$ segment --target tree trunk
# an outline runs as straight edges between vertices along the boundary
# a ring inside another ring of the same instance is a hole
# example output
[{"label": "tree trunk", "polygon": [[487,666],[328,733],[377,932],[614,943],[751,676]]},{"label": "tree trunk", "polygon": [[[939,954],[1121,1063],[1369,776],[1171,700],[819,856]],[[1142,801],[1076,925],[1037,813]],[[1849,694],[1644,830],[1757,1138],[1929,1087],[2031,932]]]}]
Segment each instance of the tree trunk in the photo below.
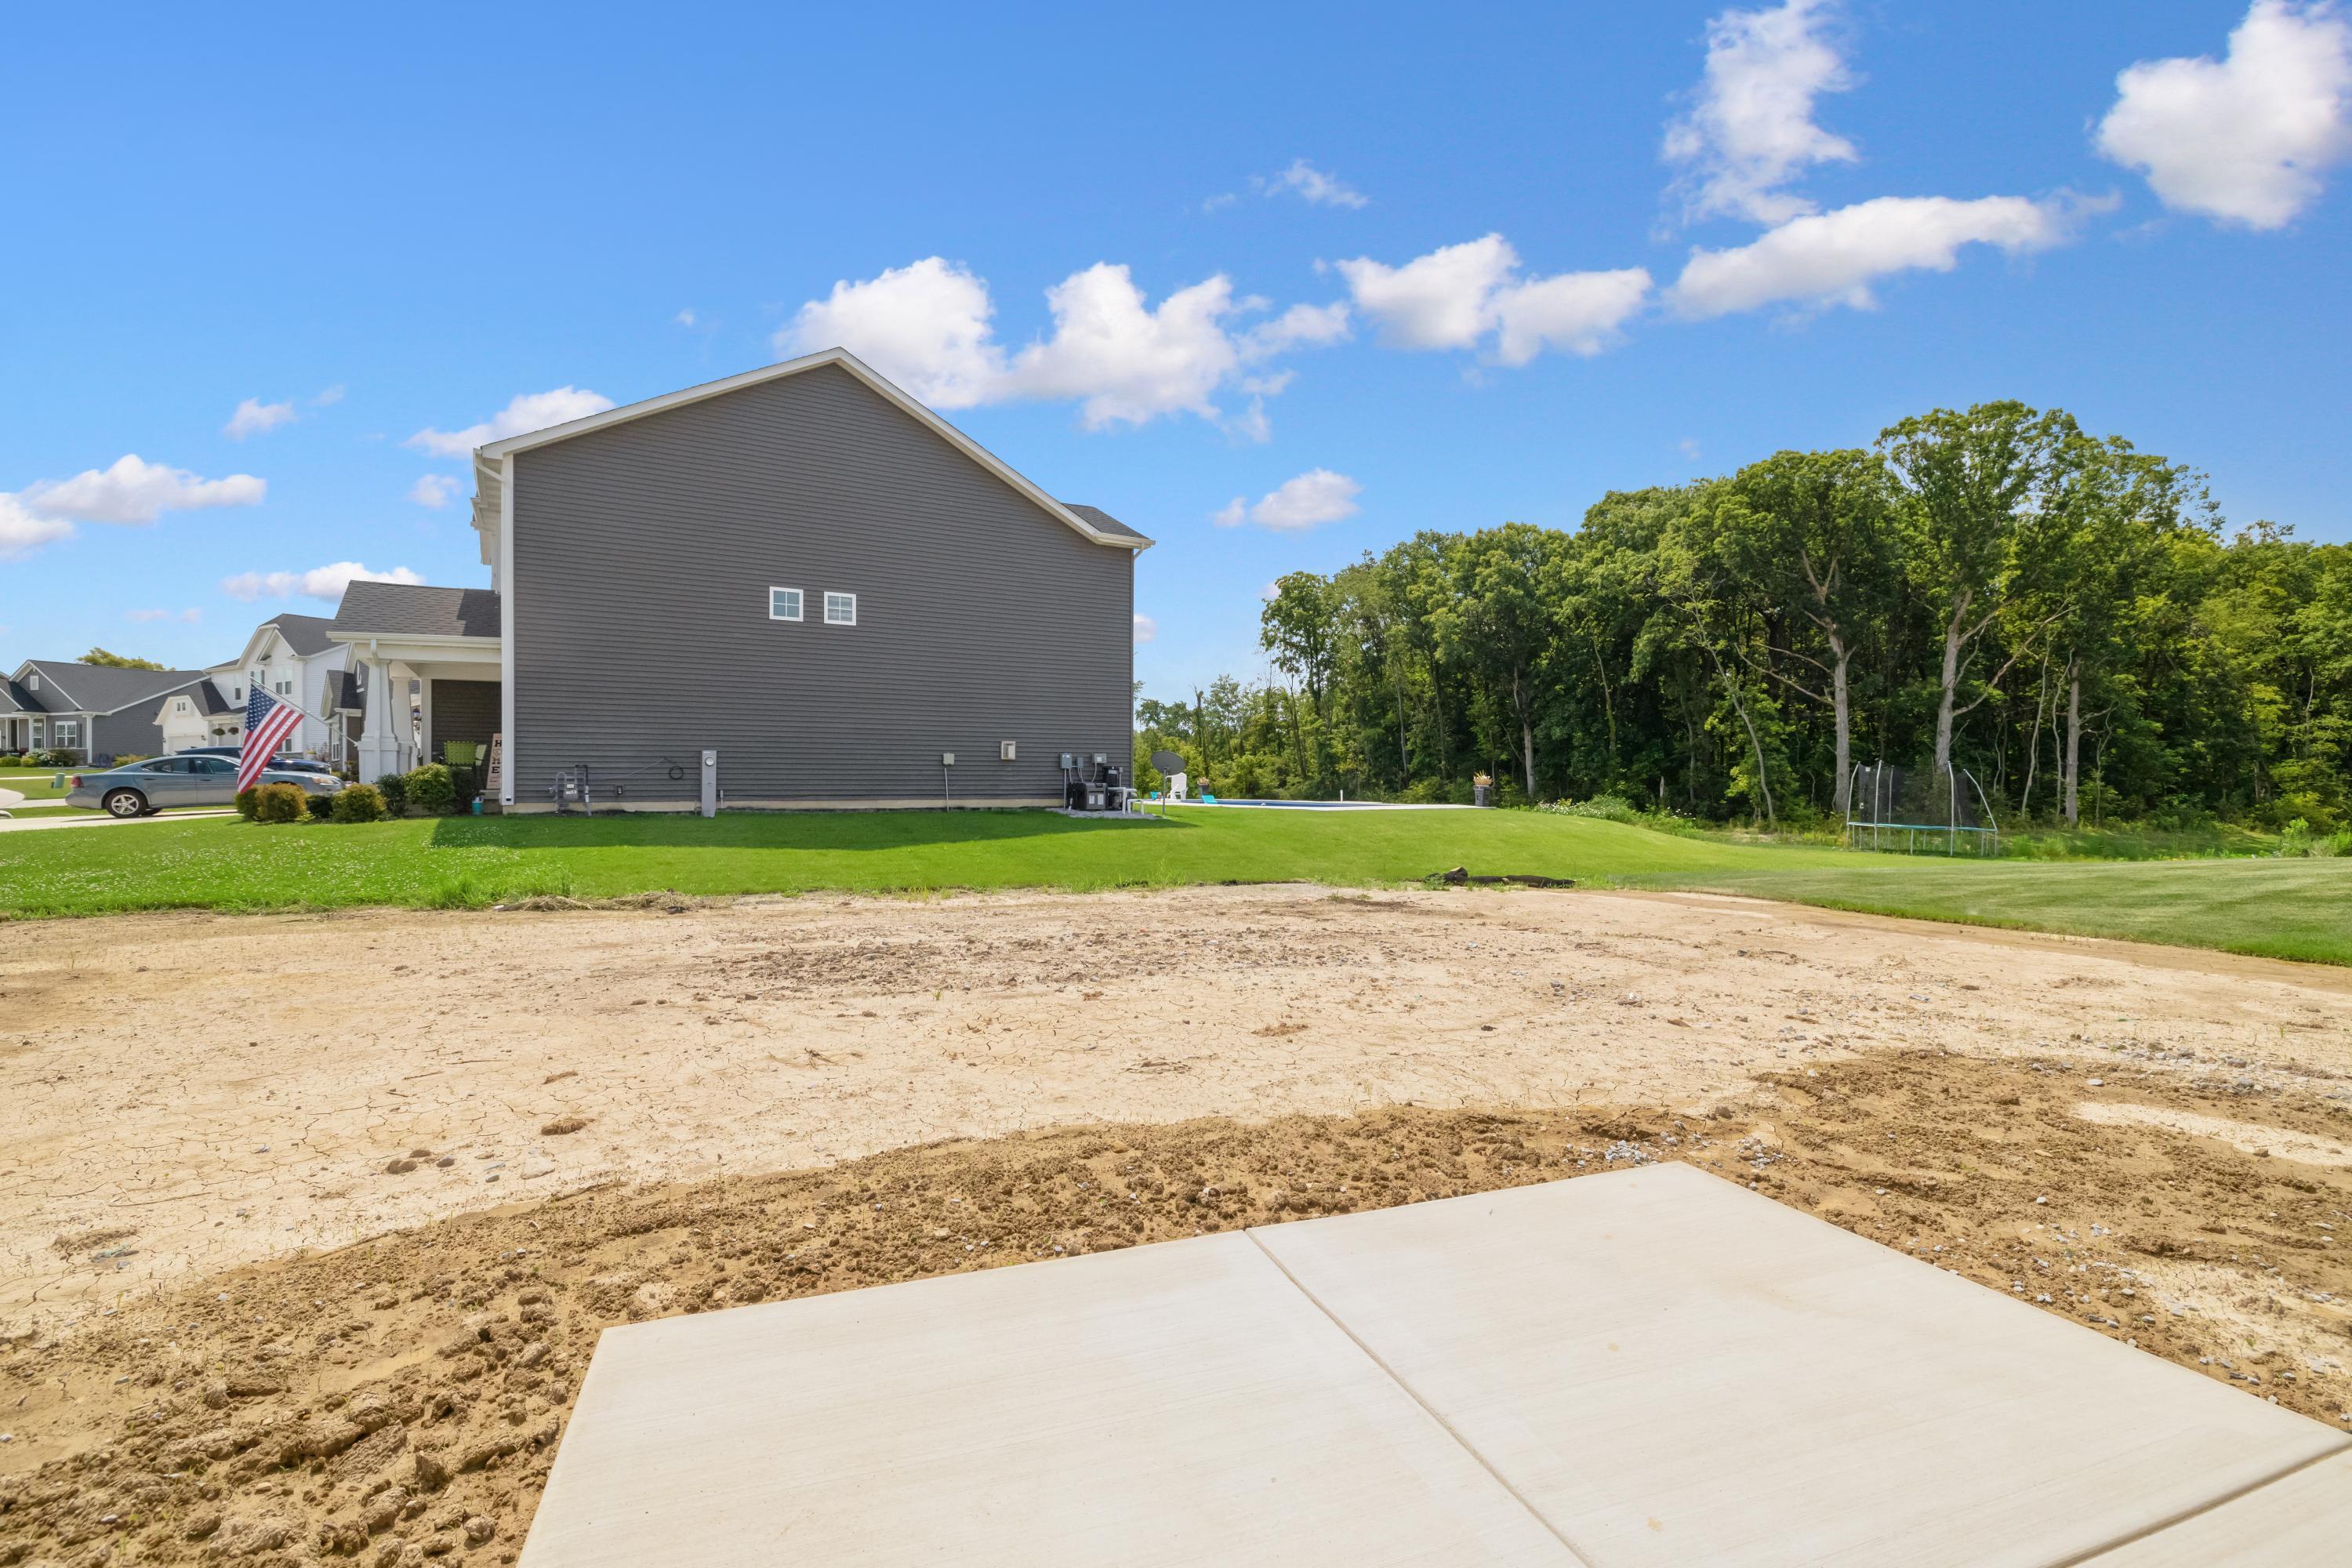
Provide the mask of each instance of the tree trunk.
[{"label": "tree trunk", "polygon": [[1400,761],[1401,765],[1400,792],[1410,787],[1412,781],[1409,750],[1407,712],[1403,675],[1400,668],[1392,670],[1396,692],[1399,723]]},{"label": "tree trunk", "polygon": [[2020,812],[2021,819],[2030,820],[2030,805],[2038,765],[2039,736],[2048,699],[2048,661],[2045,654],[2037,696],[2035,719],[2030,730],[2029,756],[2021,796]]},{"label": "tree trunk", "polygon": [[1934,778],[1948,778],[1951,762],[1958,679],[1960,671],[1963,643],[1962,625],[1971,596],[1964,591],[1954,605],[1945,631],[1941,674],[1941,687],[1935,735]]},{"label": "tree trunk", "polygon": [[1850,805],[1852,782],[1850,711],[1848,674],[1852,652],[1840,638],[1830,638],[1835,662],[1832,671],[1832,702],[1834,715],[1836,782],[1834,795],[1834,810],[1840,817],[1846,816]]},{"label": "tree trunk", "polygon": [[2068,693],[2067,723],[2063,765],[2063,807],[2065,819],[2070,829],[2079,825],[2079,757],[2081,735],[2081,674],[2078,660],[2070,654],[2067,668]]},{"label": "tree trunk", "polygon": [[1522,731],[1523,773],[1527,799],[1531,805],[1536,797],[1531,724],[1524,694],[1524,672],[1516,667],[1513,673],[1513,696]]}]

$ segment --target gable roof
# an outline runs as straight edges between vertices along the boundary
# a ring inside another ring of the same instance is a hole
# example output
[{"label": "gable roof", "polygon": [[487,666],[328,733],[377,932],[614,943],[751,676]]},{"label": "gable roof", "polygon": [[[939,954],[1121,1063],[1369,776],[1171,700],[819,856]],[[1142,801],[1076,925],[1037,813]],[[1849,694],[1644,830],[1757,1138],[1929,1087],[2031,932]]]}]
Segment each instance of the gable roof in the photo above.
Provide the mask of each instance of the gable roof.
[{"label": "gable roof", "polygon": [[13,679],[0,678],[0,712],[17,712],[38,713],[47,710],[37,697],[16,683]]},{"label": "gable roof", "polygon": [[497,594],[491,589],[425,586],[355,581],[347,587],[337,616],[328,626],[333,640],[346,642],[372,635],[389,636],[496,638],[501,635],[500,605]]},{"label": "gable roof", "polygon": [[229,701],[212,680],[208,679],[185,690],[163,694],[166,701],[175,696],[185,696],[195,700],[198,712],[208,717],[240,712],[241,707]]},{"label": "gable roof", "polygon": [[1024,497],[1092,542],[1136,551],[1150,547],[1154,542],[1089,507],[1073,507],[1054,499],[953,426],[843,348],[836,347],[612,409],[543,429],[488,443],[476,448],[476,528],[486,529],[499,509],[503,458],[716,396],[827,366],[842,368]]},{"label": "gable roof", "polygon": [[325,692],[326,706],[329,710],[364,711],[364,700],[359,670],[346,669],[330,672]]},{"label": "gable roof", "polygon": [[333,623],[332,617],[290,615],[275,616],[267,625],[273,626],[296,655],[306,658],[323,652],[335,646],[328,633]]},{"label": "gable roof", "polygon": [[[155,700],[208,678],[204,671],[126,669],[67,661],[31,660],[25,668],[42,676],[43,687],[39,694],[47,710],[104,714]],[[52,687],[60,701],[47,701]]]}]

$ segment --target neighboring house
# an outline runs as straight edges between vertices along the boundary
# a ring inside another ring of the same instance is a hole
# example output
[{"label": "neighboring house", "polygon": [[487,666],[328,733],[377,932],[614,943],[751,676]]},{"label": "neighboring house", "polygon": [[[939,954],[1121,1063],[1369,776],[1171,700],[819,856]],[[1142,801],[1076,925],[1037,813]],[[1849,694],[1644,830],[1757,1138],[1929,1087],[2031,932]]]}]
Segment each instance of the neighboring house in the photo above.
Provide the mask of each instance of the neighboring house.
[{"label": "neighboring house", "polygon": [[[1098,510],[1057,501],[845,352],[835,349],[479,447],[473,520],[493,582],[488,591],[353,583],[328,635],[351,647],[366,677],[362,776],[404,768],[451,741],[506,737],[501,800],[510,810],[549,810],[558,771],[586,767],[597,805],[689,810],[698,801],[700,752],[717,751],[719,785],[735,807],[1061,804],[1061,752],[1126,760],[1130,751],[1134,557],[1152,542]],[[413,733],[404,698],[418,692]]]},{"label": "neighboring house", "polygon": [[242,743],[244,710],[241,702],[232,700],[223,681],[221,669],[207,672],[208,679],[195,687],[167,697],[156,717],[163,753],[174,753],[202,747],[238,746]]},{"label": "neighboring house", "polygon": [[66,661],[28,660],[14,672],[0,700],[0,748],[12,752],[68,750],[89,761],[124,754],[156,755],[167,750],[162,720],[170,698],[178,695],[201,696],[198,689],[211,687],[213,678],[205,671],[122,668]]},{"label": "neighboring house", "polygon": [[347,708],[352,668],[351,648],[331,636],[334,622],[327,617],[282,614],[256,626],[239,658],[212,671],[220,696],[233,707],[235,730],[230,739],[191,743],[238,744],[249,687],[257,685],[305,714],[281,747],[282,752],[312,755],[342,768],[357,764],[354,712]]}]

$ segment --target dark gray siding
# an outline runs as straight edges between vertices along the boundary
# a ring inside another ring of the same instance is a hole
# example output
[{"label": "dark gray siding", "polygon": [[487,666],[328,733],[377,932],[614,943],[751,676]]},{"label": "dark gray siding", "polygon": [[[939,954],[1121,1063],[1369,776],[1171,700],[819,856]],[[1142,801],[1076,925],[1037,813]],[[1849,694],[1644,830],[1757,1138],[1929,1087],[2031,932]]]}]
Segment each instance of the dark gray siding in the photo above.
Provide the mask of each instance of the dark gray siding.
[{"label": "dark gray siding", "polygon": [[[698,751],[715,746],[730,802],[939,799],[941,752],[956,752],[951,791],[960,802],[1059,795],[1058,752],[1103,752],[1124,764],[1130,750],[1133,552],[1087,542],[842,369],[825,366],[517,455],[508,627],[513,639],[516,725],[509,753],[518,805],[540,804],[556,769],[588,763],[604,797],[625,783],[623,803],[690,800],[698,793]],[[795,624],[768,618],[770,586],[803,589],[805,618]],[[822,611],[827,590],[857,595],[857,626],[825,626]],[[1004,740],[1017,742],[1016,762],[997,760]],[[666,758],[686,766],[683,781],[668,780]]]},{"label": "dark gray siding", "polygon": [[152,702],[116,713],[98,716],[86,726],[91,738],[85,749],[86,754],[111,755],[132,754],[150,756],[161,754],[165,747],[162,728],[153,721],[167,700],[167,694],[157,696]]},{"label": "dark gray siding", "polygon": [[499,682],[436,679],[431,687],[431,730],[436,751],[450,741],[473,742],[486,750],[500,724],[501,689]]}]

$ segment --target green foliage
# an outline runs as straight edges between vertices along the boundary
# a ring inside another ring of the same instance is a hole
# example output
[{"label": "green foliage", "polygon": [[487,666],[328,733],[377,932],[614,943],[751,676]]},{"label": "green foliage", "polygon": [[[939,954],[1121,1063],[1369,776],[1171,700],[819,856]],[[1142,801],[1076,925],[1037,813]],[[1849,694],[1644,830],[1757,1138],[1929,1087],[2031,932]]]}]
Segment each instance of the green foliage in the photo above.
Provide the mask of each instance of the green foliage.
[{"label": "green foliage", "polygon": [[79,750],[68,748],[58,748],[49,750],[40,754],[43,765],[59,768],[68,768],[81,765],[82,754]]},{"label": "green foliage", "polygon": [[249,823],[257,820],[259,802],[258,786],[249,786],[236,793],[234,805],[240,816]]},{"label": "green foliage", "polygon": [[1837,824],[1857,762],[1929,768],[1941,754],[1975,775],[2005,833],[2200,819],[2275,833],[2298,817],[2318,837],[2352,826],[2352,544],[2307,544],[2264,522],[2227,537],[2194,472],[2115,437],[2086,434],[2065,414],[2000,402],[1897,422],[1869,449],[1778,453],[1721,479],[1604,495],[1572,532],[1511,524],[1468,534],[1423,533],[1326,575],[1285,575],[1261,615],[1271,679],[1145,697],[1138,704],[1139,746],[1184,753],[1196,787],[1226,795],[1451,800],[1483,769],[1528,799],[1620,796],[1647,811],[1721,823]]},{"label": "green foliage", "polygon": [[352,783],[331,797],[331,817],[337,823],[370,823],[384,820],[391,815],[383,795],[374,786]]},{"label": "green foliage", "polygon": [[457,793],[448,767],[439,763],[426,763],[411,770],[404,779],[406,804],[427,815],[446,815],[456,807]]},{"label": "green foliage", "polygon": [[313,819],[322,821],[331,819],[334,796],[324,793],[313,793],[306,791],[306,805],[310,815]]},{"label": "green foliage", "polygon": [[407,804],[407,786],[405,775],[395,773],[386,773],[376,780],[373,787],[383,798],[388,816],[398,817],[404,814]]},{"label": "green foliage", "polygon": [[252,820],[264,825],[299,823],[309,816],[308,793],[298,785],[286,783],[265,783],[253,791],[255,801]]},{"label": "green foliage", "polygon": [[170,667],[154,661],[115,654],[101,647],[93,647],[78,662],[87,665],[109,668],[159,671]]}]

